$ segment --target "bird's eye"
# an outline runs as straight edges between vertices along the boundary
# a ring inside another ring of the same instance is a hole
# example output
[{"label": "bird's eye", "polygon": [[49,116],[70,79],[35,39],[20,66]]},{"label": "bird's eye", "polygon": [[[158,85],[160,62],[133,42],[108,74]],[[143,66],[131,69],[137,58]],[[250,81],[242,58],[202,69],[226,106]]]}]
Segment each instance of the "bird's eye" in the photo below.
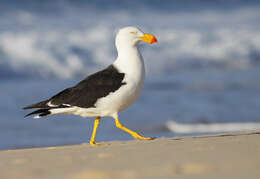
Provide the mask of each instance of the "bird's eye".
[{"label": "bird's eye", "polygon": [[137,32],[133,31],[134,32],[129,32],[132,34],[137,34]]}]

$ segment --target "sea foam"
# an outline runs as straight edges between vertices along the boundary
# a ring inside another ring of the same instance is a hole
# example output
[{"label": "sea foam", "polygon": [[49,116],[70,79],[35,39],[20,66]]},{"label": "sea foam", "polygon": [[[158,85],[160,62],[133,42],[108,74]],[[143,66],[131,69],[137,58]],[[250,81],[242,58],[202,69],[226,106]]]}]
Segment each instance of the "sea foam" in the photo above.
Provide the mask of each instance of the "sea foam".
[{"label": "sea foam", "polygon": [[[59,13],[59,15],[55,14],[46,15],[39,12],[23,10],[15,13],[3,13],[3,17],[9,21],[4,20],[0,22],[0,25],[8,27],[0,30],[0,69],[8,67],[11,72],[22,74],[27,74],[23,76],[48,78],[52,76],[66,79],[89,74],[106,66],[113,62],[116,57],[116,51],[114,45],[114,37],[117,29],[130,24],[138,26],[146,32],[151,33],[157,36],[159,43],[150,47],[145,46],[141,46],[149,74],[155,74],[159,73],[163,74],[178,70],[194,69],[203,67],[224,68],[237,68],[242,69],[247,68],[253,65],[259,64],[260,50],[259,18],[260,7],[242,7],[228,11],[214,10],[188,11],[174,12],[144,9],[135,13],[130,10],[108,10],[102,13],[94,8],[84,9],[76,9],[65,7]],[[109,22],[113,19],[113,23]]]}]

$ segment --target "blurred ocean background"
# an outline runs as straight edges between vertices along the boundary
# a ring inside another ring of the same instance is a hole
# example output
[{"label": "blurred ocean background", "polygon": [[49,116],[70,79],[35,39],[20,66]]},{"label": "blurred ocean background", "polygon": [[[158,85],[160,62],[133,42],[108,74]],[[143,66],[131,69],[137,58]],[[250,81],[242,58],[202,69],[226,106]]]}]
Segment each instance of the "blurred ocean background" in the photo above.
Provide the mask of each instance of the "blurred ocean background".
[{"label": "blurred ocean background", "polygon": [[[230,131],[233,131],[232,123],[239,130],[243,130],[243,124],[254,124],[260,122],[260,1],[256,0],[166,0],[162,1],[158,0],[97,0],[93,1],[51,0],[40,1],[30,0],[0,0],[0,149],[33,147],[83,143],[89,141],[93,125],[93,118],[85,118],[69,115],[59,115],[41,119],[23,118],[28,111],[21,110],[24,106],[47,98],[67,87],[74,85],[86,76],[104,68],[114,61],[116,57],[114,38],[117,30],[122,27],[130,25],[139,27],[145,32],[153,34],[158,38],[159,43],[154,45],[141,44],[141,49],[146,65],[147,77],[142,95],[136,103],[120,114],[121,122],[129,128],[140,131],[147,136],[154,136],[199,135],[203,133],[217,132],[208,130],[198,131],[191,130],[171,132],[169,125],[180,124],[194,126],[201,124],[221,124],[217,131],[229,131],[227,127],[222,130],[221,126],[226,124],[231,125]],[[97,134],[97,141],[122,140],[131,140],[131,136],[117,129],[112,118],[103,118]]]}]

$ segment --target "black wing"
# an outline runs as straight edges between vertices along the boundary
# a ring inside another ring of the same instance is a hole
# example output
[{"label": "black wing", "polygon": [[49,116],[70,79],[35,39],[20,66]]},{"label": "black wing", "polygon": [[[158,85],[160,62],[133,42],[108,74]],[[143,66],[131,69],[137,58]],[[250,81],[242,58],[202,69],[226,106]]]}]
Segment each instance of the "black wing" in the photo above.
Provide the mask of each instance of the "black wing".
[{"label": "black wing", "polygon": [[[119,72],[112,64],[110,66],[103,70],[89,76],[75,86],[64,90],[47,100],[34,104],[24,107],[24,109],[38,108],[43,109],[59,108],[68,107],[68,105],[72,106],[76,106],[85,108],[94,107],[96,102],[99,98],[107,96],[109,93],[114,92],[120,88],[121,86],[127,83],[122,82],[124,78],[125,74]],[[51,101],[52,106],[48,106],[47,103]]]}]

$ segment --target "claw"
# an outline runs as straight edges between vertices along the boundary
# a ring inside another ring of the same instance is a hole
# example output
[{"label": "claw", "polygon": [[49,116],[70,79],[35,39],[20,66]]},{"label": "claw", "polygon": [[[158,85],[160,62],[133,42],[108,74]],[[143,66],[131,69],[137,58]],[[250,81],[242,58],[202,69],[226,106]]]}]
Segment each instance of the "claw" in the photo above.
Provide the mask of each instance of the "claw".
[{"label": "claw", "polygon": [[98,143],[94,141],[91,141],[88,143],[92,146],[105,146],[110,144],[107,143]]},{"label": "claw", "polygon": [[146,137],[141,135],[137,133],[136,133],[132,135],[133,137],[134,138],[142,140],[153,140],[156,138],[154,137]]}]

